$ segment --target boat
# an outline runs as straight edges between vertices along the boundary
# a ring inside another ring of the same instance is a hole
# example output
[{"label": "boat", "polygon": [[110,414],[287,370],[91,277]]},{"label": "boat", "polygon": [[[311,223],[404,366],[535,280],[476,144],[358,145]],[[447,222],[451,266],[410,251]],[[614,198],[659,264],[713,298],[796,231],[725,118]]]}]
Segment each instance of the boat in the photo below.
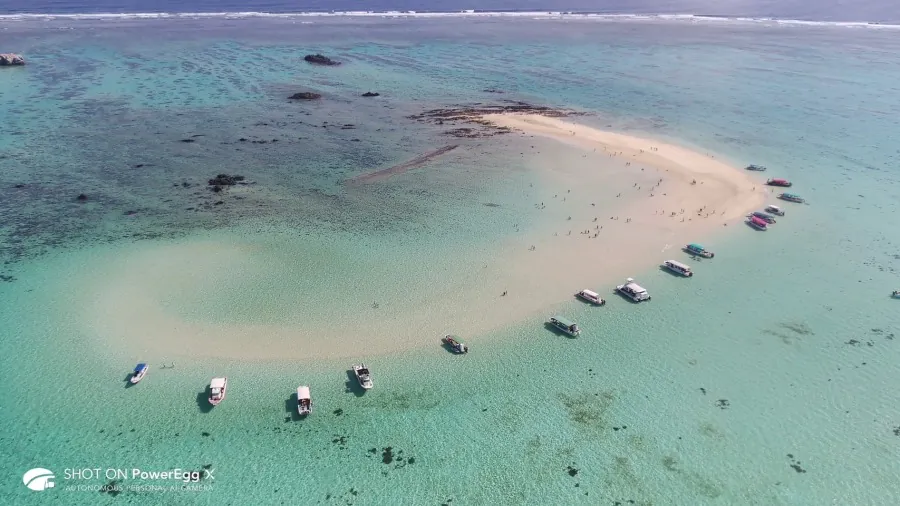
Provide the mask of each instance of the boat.
[{"label": "boat", "polygon": [[691,254],[699,256],[706,258],[713,258],[715,254],[707,250],[701,245],[696,243],[692,243],[685,246],[683,250]]},{"label": "boat", "polygon": [[463,342],[459,336],[451,335],[446,335],[442,340],[445,344],[449,346],[454,353],[460,354],[464,354],[468,352],[468,346]]},{"label": "boat", "polygon": [[587,301],[595,305],[601,306],[605,305],[606,301],[600,297],[598,293],[588,289],[584,289],[576,293],[575,296]]},{"label": "boat", "polygon": [[775,205],[770,205],[765,208],[765,212],[775,215],[780,216],[784,216],[785,214],[784,210],[783,210],[779,207]]},{"label": "boat", "polygon": [[373,382],[371,378],[370,372],[368,368],[365,364],[359,364],[353,366],[353,370],[356,377],[359,383],[362,388],[367,390],[373,388]]},{"label": "boat", "polygon": [[297,389],[298,414],[302,416],[311,414],[311,401],[310,390],[308,386],[299,386]]},{"label": "boat", "polygon": [[225,399],[227,388],[227,377],[218,377],[212,379],[210,385],[210,390],[209,403],[215,407]]},{"label": "boat", "polygon": [[772,178],[765,183],[770,186],[787,187],[792,186],[792,183],[788,180],[780,178]]},{"label": "boat", "polygon": [[634,282],[633,278],[627,278],[625,284],[619,285],[616,287],[616,291],[630,298],[635,302],[649,301],[651,298],[648,293],[647,290]]},{"label": "boat", "polygon": [[746,167],[746,170],[755,171],[765,171],[768,169],[764,166],[752,164]]},{"label": "boat", "polygon": [[782,200],[799,203],[805,203],[805,200],[801,197],[797,195],[788,193],[783,193],[778,195],[778,198]]},{"label": "boat", "polygon": [[147,373],[149,368],[147,363],[138,363],[134,369],[132,374],[129,380],[131,384],[136,384],[142,380]]},{"label": "boat", "polygon": [[896,298],[900,298],[900,290],[896,290],[892,292],[892,297]]},{"label": "boat", "polygon": [[755,229],[764,231],[767,230],[767,222],[755,216],[751,216],[748,220],[747,223]]},{"label": "boat", "polygon": [[691,268],[685,264],[674,260],[666,260],[663,264],[664,267],[676,273],[680,274],[685,277],[692,277],[693,274]]},{"label": "boat", "polygon": [[775,218],[769,215],[762,212],[754,212],[746,216],[749,217],[756,217],[763,220],[768,224],[775,224],[776,222]]},{"label": "boat", "polygon": [[576,323],[563,317],[558,316],[550,317],[550,323],[560,330],[571,336],[576,336],[580,335],[581,330]]}]

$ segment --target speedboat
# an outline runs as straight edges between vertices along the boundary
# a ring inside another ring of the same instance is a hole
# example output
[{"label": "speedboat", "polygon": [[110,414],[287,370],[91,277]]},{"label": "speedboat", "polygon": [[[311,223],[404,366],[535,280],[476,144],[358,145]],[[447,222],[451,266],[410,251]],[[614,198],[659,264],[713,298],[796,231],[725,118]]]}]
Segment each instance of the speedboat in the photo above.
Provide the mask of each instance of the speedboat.
[{"label": "speedboat", "polygon": [[663,263],[663,266],[669,270],[674,272],[680,274],[685,277],[692,277],[693,274],[691,268],[685,264],[678,262],[674,260],[668,260]]},{"label": "speedboat", "polygon": [[225,399],[227,388],[227,377],[218,377],[212,379],[210,385],[210,390],[209,403],[215,407]]},{"label": "speedboat", "polygon": [[779,207],[775,205],[770,205],[765,208],[765,212],[775,215],[780,216],[784,216],[785,214],[784,210],[783,210]]},{"label": "speedboat", "polygon": [[788,193],[783,193],[778,195],[778,198],[787,201],[798,203],[805,203],[805,200],[801,197],[797,195]]},{"label": "speedboat", "polygon": [[446,335],[442,340],[445,344],[449,346],[452,351],[457,354],[464,354],[468,352],[468,348],[466,344],[462,341],[460,337],[453,335]]},{"label": "speedboat", "polygon": [[754,212],[746,216],[749,217],[756,217],[763,220],[768,224],[775,224],[776,222],[775,218],[769,215],[762,212]]},{"label": "speedboat", "polygon": [[353,370],[356,377],[359,383],[362,388],[367,390],[373,388],[373,382],[371,378],[369,368],[364,364],[353,365]]},{"label": "speedboat", "polygon": [[633,278],[627,278],[625,284],[619,285],[616,287],[616,291],[630,298],[635,302],[649,301],[651,298],[648,293],[647,290],[634,282]]},{"label": "speedboat", "polygon": [[757,171],[764,171],[768,169],[764,166],[752,164],[746,167],[746,170]]},{"label": "speedboat", "polygon": [[683,250],[691,254],[699,256],[706,258],[713,258],[715,254],[707,250],[701,245],[696,243],[692,243],[685,246]]},{"label": "speedboat", "polygon": [[747,223],[754,228],[764,231],[767,230],[767,222],[755,216],[751,216],[748,220]]},{"label": "speedboat", "polygon": [[129,380],[131,384],[136,384],[144,378],[147,373],[149,368],[147,363],[138,363],[134,369],[132,374]]},{"label": "speedboat", "polygon": [[563,317],[558,316],[550,317],[550,323],[560,330],[571,336],[575,337],[579,335],[581,331],[576,323]]},{"label": "speedboat", "polygon": [[792,186],[792,183],[788,180],[780,178],[772,178],[765,183],[770,186],[787,187]]},{"label": "speedboat", "polygon": [[578,297],[595,305],[601,306],[605,305],[605,300],[601,298],[598,293],[587,289],[585,289],[576,293],[575,296]]},{"label": "speedboat", "polygon": [[892,297],[895,298],[900,298],[900,290],[896,290],[892,292]]},{"label": "speedboat", "polygon": [[299,386],[297,389],[298,414],[302,416],[311,414],[311,401],[310,390],[308,386]]}]

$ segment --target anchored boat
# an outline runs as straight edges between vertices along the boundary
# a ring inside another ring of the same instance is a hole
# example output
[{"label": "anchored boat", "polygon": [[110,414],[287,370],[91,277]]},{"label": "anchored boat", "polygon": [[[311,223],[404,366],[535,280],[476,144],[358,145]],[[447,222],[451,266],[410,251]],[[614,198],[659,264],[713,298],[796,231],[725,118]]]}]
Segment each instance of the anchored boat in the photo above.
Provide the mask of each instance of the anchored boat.
[{"label": "anchored boat", "polygon": [[462,340],[459,336],[451,335],[447,335],[441,340],[446,344],[447,344],[454,353],[459,354],[464,354],[468,352],[468,347]]},{"label": "anchored boat", "polygon": [[578,297],[595,305],[601,306],[605,305],[606,301],[602,299],[598,293],[588,289],[584,289],[576,293],[575,296]]},{"label": "anchored boat", "polygon": [[308,386],[299,386],[297,389],[297,393],[298,411],[299,415],[303,416],[311,414],[311,399],[310,390]]},{"label": "anchored boat", "polygon": [[358,382],[362,388],[367,390],[373,388],[373,382],[371,378],[370,372],[368,368],[365,364],[359,364],[353,366],[353,370]]},{"label": "anchored boat", "polygon": [[788,193],[783,193],[778,195],[778,198],[787,201],[798,203],[805,203],[805,200],[801,197],[797,195]]},{"label": "anchored boat", "polygon": [[563,317],[559,316],[555,316],[550,318],[550,323],[562,331],[571,336],[575,337],[580,335],[581,330],[575,322]]},{"label": "anchored boat", "polygon": [[792,186],[792,183],[788,180],[780,178],[773,178],[768,180],[766,184],[770,186],[787,187]]},{"label": "anchored boat", "polygon": [[767,222],[755,216],[751,216],[748,220],[747,223],[754,228],[764,231],[767,230]]},{"label": "anchored boat", "polygon": [[147,373],[149,368],[147,363],[139,363],[135,367],[131,376],[129,380],[131,384],[136,384],[144,378]]},{"label": "anchored boat", "polygon": [[896,291],[892,292],[892,297],[896,298],[900,298],[900,290],[894,290]]},{"label": "anchored boat", "polygon": [[768,224],[775,224],[776,222],[775,218],[769,215],[762,212],[753,212],[746,217],[756,217],[763,220]]},{"label": "anchored boat", "polygon": [[764,171],[768,169],[764,166],[752,164],[746,167],[746,170],[755,171]]},{"label": "anchored boat", "polygon": [[227,389],[227,377],[219,377],[211,379],[210,390],[209,403],[214,406],[216,406],[222,402],[225,398]]},{"label": "anchored boat", "polygon": [[634,282],[633,278],[627,278],[625,284],[619,285],[616,287],[616,291],[630,298],[635,302],[649,301],[651,298],[647,290]]},{"label": "anchored boat", "polygon": [[683,249],[688,253],[706,258],[713,258],[715,254],[707,250],[701,245],[696,243],[686,245]]},{"label": "anchored boat", "polygon": [[784,216],[785,214],[784,210],[783,210],[779,207],[775,205],[770,205],[765,208],[765,212],[775,215],[780,216]]},{"label": "anchored boat", "polygon": [[680,262],[673,260],[666,260],[663,264],[664,267],[673,272],[680,274],[685,277],[692,277],[693,273],[690,267]]}]

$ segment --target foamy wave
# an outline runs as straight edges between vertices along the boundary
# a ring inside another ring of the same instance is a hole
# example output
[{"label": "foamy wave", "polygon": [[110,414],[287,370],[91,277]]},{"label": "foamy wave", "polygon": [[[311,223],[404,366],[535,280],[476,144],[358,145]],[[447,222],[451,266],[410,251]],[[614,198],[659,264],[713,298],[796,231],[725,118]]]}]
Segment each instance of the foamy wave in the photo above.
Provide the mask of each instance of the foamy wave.
[{"label": "foamy wave", "polygon": [[268,18],[291,19],[300,18],[361,17],[394,18],[466,18],[464,17],[551,19],[608,21],[657,21],[699,23],[744,24],[779,26],[799,26],[886,29],[900,29],[900,25],[869,22],[846,22],[816,21],[768,18],[726,17],[690,14],[610,14],[575,12],[543,11],[511,12],[466,10],[453,12],[383,11],[348,11],[284,13],[250,12],[120,13],[41,14],[12,14],[0,15],[0,21],[57,20],[95,20],[190,19],[235,19]]}]

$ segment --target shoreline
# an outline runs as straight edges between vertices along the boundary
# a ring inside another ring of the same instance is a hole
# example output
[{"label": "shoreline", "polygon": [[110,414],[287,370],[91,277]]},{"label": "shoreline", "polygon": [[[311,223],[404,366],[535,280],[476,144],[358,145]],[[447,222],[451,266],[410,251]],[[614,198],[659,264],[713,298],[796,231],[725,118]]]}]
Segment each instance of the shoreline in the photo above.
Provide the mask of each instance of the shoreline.
[{"label": "shoreline", "polygon": [[[479,119],[510,131],[510,136],[529,135],[546,139],[542,152],[520,154],[542,183],[533,197],[538,220],[521,233],[498,242],[488,255],[470,258],[467,270],[435,279],[425,262],[402,274],[384,271],[385,279],[411,279],[394,301],[366,311],[356,300],[333,300],[327,310],[343,318],[328,320],[322,315],[303,313],[316,308],[316,294],[272,321],[203,321],[201,304],[208,304],[202,291],[180,301],[176,292],[189,293],[185,280],[208,291],[218,284],[217,273],[223,264],[242,274],[234,286],[254,286],[266,279],[286,286],[271,289],[283,291],[291,282],[278,276],[278,263],[256,256],[254,243],[230,242],[189,244],[138,253],[82,294],[92,298],[84,325],[111,345],[138,350],[145,360],[165,358],[228,359],[255,361],[351,358],[400,354],[407,350],[433,346],[446,333],[460,334],[470,343],[498,329],[520,324],[572,299],[572,294],[585,287],[604,293],[619,281],[665,260],[666,251],[708,236],[713,230],[724,228],[764,202],[766,188],[743,171],[706,155],[673,144],[597,129],[541,114],[486,114]],[[160,279],[146,280],[133,270],[133,264],[157,265],[155,270],[168,273]],[[253,297],[239,290],[223,296]],[[440,293],[432,293],[436,282],[445,287]],[[402,172],[390,174],[402,180]],[[391,269],[410,268],[399,264]]]}]

